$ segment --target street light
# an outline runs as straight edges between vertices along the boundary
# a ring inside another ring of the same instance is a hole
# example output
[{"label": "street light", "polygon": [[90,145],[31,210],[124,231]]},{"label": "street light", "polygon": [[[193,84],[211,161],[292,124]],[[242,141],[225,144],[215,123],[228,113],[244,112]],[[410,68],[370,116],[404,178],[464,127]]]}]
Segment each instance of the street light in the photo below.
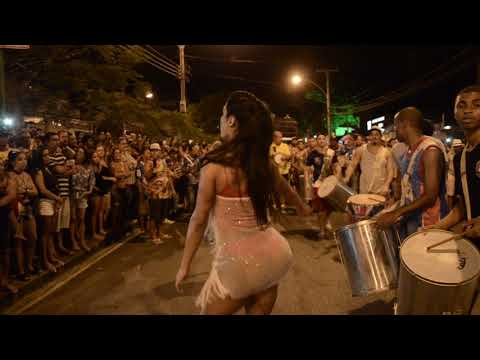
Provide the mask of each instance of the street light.
[{"label": "street light", "polygon": [[305,81],[313,85],[318,89],[325,95],[326,95],[326,93],[324,89],[319,85],[310,79],[306,78],[304,78],[299,74],[295,74],[291,77],[291,81],[294,86],[298,86],[299,85],[303,82]]},{"label": "street light", "polygon": [[303,80],[301,76],[297,74],[296,74],[292,76],[291,80],[292,84],[296,86],[300,84]]},{"label": "street light", "polygon": [[155,95],[151,92],[147,92],[145,96],[147,99],[152,99],[154,96]]},{"label": "street light", "polygon": [[291,77],[291,81],[294,86],[297,86],[301,84],[304,80],[309,83],[322,92],[322,93],[326,98],[327,121],[327,125],[328,139],[330,139],[331,135],[331,114],[330,97],[329,80],[328,73],[327,71],[326,86],[326,90],[316,83],[310,79],[309,78],[305,78],[305,79],[299,74],[295,74]]}]

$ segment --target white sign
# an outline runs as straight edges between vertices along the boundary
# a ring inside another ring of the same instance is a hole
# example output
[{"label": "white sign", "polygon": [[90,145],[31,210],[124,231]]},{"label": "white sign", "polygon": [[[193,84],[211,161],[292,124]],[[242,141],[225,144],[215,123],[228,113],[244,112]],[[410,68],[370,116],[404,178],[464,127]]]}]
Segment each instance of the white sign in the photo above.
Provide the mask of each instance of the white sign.
[{"label": "white sign", "polygon": [[30,45],[0,45],[0,48],[13,49],[30,49]]},{"label": "white sign", "polygon": [[372,130],[370,129],[374,126],[380,127],[379,128],[383,129],[384,126],[385,116],[380,116],[382,117],[375,118],[371,120],[367,121],[367,130]]}]

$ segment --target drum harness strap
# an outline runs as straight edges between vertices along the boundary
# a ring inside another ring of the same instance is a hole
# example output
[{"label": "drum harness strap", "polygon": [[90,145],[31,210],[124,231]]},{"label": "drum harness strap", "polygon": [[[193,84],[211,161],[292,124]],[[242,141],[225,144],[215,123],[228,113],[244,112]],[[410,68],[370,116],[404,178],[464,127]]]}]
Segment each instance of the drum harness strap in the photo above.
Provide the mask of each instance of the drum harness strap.
[{"label": "drum harness strap", "polygon": [[461,179],[462,187],[464,195],[465,204],[467,216],[467,220],[470,221],[472,218],[471,209],[471,205],[469,192],[467,175],[466,168],[466,158],[467,148],[469,148],[469,146],[468,141],[462,152],[460,165],[461,175]]}]

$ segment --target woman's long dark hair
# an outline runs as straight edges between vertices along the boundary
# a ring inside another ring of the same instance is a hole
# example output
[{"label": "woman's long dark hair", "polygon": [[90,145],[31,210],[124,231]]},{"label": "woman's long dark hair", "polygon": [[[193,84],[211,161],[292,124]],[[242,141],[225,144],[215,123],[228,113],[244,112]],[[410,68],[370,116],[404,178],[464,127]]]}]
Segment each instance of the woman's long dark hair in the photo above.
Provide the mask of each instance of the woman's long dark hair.
[{"label": "woman's long dark hair", "polygon": [[242,170],[247,178],[248,194],[253,205],[258,224],[263,225],[268,222],[267,209],[271,206],[274,195],[274,177],[273,168],[269,156],[269,149],[272,142],[273,130],[273,124],[270,111],[267,105],[251,93],[244,91],[235,91],[229,97],[226,103],[226,110],[227,116],[233,115],[238,123],[238,133],[232,141],[224,143],[219,147],[206,155],[203,165],[210,162]]}]

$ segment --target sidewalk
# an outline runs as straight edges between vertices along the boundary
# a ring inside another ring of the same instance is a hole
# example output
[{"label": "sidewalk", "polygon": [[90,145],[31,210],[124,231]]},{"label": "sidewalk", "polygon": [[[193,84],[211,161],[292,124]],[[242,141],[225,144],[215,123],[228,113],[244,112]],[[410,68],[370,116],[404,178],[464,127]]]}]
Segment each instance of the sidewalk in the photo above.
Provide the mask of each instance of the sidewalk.
[{"label": "sidewalk", "polygon": [[[2,314],[5,309],[10,307],[24,298],[31,293],[70,270],[71,269],[84,261],[92,257],[103,249],[116,244],[108,245],[105,240],[103,241],[96,241],[92,239],[87,243],[91,249],[90,253],[80,252],[73,255],[66,256],[62,256],[61,259],[65,264],[57,273],[53,273],[46,271],[32,277],[29,281],[25,282],[18,281],[13,278],[10,279],[10,283],[20,289],[16,295],[5,291],[0,291],[0,314]],[[139,229],[135,228],[130,234],[117,242],[130,241],[139,236]]]}]

